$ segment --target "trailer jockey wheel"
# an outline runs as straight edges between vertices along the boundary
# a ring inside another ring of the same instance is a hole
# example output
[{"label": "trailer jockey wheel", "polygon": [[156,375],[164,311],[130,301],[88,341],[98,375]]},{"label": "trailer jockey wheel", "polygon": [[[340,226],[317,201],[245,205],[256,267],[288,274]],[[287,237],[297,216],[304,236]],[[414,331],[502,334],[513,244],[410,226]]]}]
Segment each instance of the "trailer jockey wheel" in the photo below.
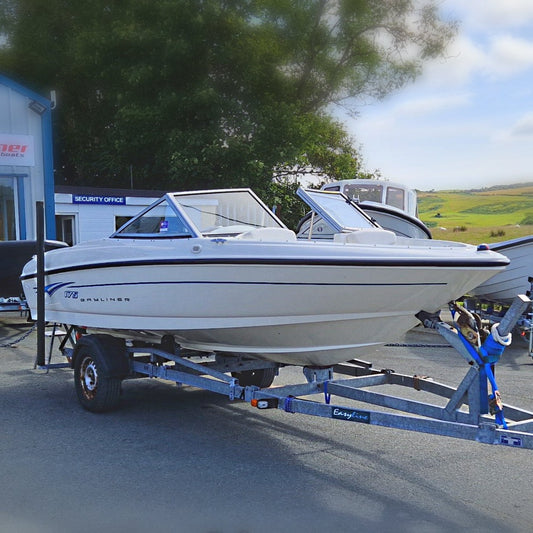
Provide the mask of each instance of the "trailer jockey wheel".
[{"label": "trailer jockey wheel", "polygon": [[76,393],[79,401],[84,408],[93,412],[105,412],[116,408],[119,402],[121,390],[121,377],[111,376],[109,370],[109,358],[113,356],[114,349],[116,350],[116,339],[107,340],[103,336],[91,335],[82,338],[77,342],[74,364],[74,377]]},{"label": "trailer jockey wheel", "polygon": [[275,368],[264,368],[266,369],[261,369],[238,372],[232,372],[231,375],[239,380],[239,385],[244,387],[249,386],[256,386],[260,388],[267,388],[272,384],[277,372]]}]

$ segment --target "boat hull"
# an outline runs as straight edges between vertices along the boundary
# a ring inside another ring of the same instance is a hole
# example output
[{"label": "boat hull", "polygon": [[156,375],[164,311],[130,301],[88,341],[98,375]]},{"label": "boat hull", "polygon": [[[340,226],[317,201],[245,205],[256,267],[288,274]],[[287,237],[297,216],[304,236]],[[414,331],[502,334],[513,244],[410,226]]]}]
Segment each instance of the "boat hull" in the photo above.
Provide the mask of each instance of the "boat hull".
[{"label": "boat hull", "polygon": [[481,299],[504,304],[510,304],[517,294],[525,294],[530,291],[531,285],[528,278],[533,276],[533,236],[529,236],[489,245],[490,249],[504,255],[510,259],[510,264],[505,270],[497,274],[471,291],[471,295]]},{"label": "boat hull", "polygon": [[[156,251],[148,244],[131,247],[117,241],[94,247],[79,247],[77,254],[58,251],[46,254],[46,288],[45,317],[48,321],[108,330],[128,338],[145,339],[171,334],[184,348],[242,354],[286,364],[330,366],[368,350],[369,346],[395,340],[418,322],[415,316],[420,310],[434,312],[505,267],[504,259],[490,251],[459,254],[456,246],[440,250],[436,240],[434,250],[413,244],[396,250],[371,246],[353,246],[334,243],[310,243],[260,244],[261,256],[257,255],[257,244],[220,239],[193,239]],[[25,291],[34,319],[36,307],[35,265],[29,262],[22,277]]]}]

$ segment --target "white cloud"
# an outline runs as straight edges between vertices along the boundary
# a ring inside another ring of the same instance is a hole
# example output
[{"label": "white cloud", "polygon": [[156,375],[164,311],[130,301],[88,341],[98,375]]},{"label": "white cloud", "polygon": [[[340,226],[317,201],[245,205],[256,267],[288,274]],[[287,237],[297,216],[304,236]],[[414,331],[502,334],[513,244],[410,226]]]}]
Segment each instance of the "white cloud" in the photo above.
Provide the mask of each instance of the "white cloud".
[{"label": "white cloud", "polygon": [[347,126],[361,144],[365,167],[380,169],[385,177],[426,190],[433,188],[467,188],[533,180],[533,150],[529,150],[533,139],[533,0],[443,0],[440,4],[446,15],[461,21],[459,34],[449,47],[445,57],[426,64],[422,76],[413,84],[366,108],[360,108],[358,120],[347,120]]},{"label": "white cloud", "polygon": [[501,30],[504,28],[519,28],[533,22],[533,2],[530,0],[447,0],[441,5],[442,11],[463,22],[463,26],[475,29],[481,28]]},{"label": "white cloud", "polygon": [[495,79],[506,78],[533,68],[533,41],[508,35],[501,35],[491,36],[485,44],[460,34],[449,47],[445,58],[437,59],[426,64],[423,75],[417,85],[422,84],[428,88],[439,87],[459,87],[467,85],[478,74]]},{"label": "white cloud", "polygon": [[414,99],[403,101],[398,104],[393,112],[396,116],[406,115],[410,117],[417,116],[423,116],[444,110],[448,111],[456,108],[465,106],[469,103],[470,97],[466,92],[459,94],[436,94],[422,98]]},{"label": "white cloud", "polygon": [[465,36],[460,33],[449,46],[444,57],[433,60],[427,63],[424,67],[423,74],[419,82],[435,87],[436,86],[440,87],[461,86],[468,82],[474,72],[479,69],[480,65],[485,64],[486,60],[486,54],[481,47]]},{"label": "white cloud", "polygon": [[513,124],[510,129],[501,136],[501,139],[511,140],[515,138],[533,137],[533,112],[529,112],[524,115]]},{"label": "white cloud", "polygon": [[497,76],[510,76],[524,71],[533,67],[533,41],[513,37],[509,35],[496,37],[492,42],[487,57],[485,69],[490,75]]}]

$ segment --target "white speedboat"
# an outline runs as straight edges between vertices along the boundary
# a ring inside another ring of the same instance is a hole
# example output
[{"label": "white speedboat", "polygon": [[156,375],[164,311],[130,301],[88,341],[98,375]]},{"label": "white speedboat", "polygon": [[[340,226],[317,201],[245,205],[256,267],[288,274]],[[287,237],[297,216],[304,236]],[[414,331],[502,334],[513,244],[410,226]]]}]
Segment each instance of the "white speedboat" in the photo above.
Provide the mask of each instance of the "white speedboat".
[{"label": "white speedboat", "polygon": [[[462,244],[435,240],[402,238],[377,226],[342,194],[300,189],[299,193],[315,211],[322,213],[333,202],[338,203],[336,214],[350,216],[355,211],[361,220],[356,230],[337,234],[332,241],[298,240],[251,190],[243,189],[167,194],[106,239],[79,244],[71,248],[53,251],[45,254],[45,320],[52,322],[82,326],[94,331],[113,331],[113,335],[145,340],[169,334],[185,349],[246,355],[285,364],[329,366],[347,360],[376,344],[394,341],[418,322],[415,316],[421,310],[433,313],[506,267],[508,259],[492,251]],[[36,317],[36,260],[27,263],[21,278],[32,316]]]},{"label": "white speedboat", "polygon": [[505,270],[492,278],[486,281],[471,291],[470,295],[474,296],[479,299],[491,301],[496,303],[507,304],[511,303],[514,298],[517,294],[525,294],[530,291],[531,286],[531,282],[530,278],[533,277],[533,236],[528,236],[506,241],[490,244],[488,245],[490,249],[504,255],[509,258],[510,264]]},{"label": "white speedboat", "polygon": [[323,185],[322,190],[341,192],[357,203],[360,208],[375,220],[381,227],[392,231],[400,236],[416,238],[432,238],[430,230],[418,217],[417,196],[416,191],[398,183],[372,179],[353,179],[333,182]]}]

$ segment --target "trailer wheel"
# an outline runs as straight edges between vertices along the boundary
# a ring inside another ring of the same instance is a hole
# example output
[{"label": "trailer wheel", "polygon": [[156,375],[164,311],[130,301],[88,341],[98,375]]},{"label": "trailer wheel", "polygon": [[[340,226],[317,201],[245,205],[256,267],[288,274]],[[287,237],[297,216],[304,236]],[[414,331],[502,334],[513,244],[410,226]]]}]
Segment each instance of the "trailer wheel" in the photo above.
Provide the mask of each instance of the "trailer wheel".
[{"label": "trailer wheel", "polygon": [[238,379],[240,385],[244,387],[249,386],[256,386],[262,388],[267,388],[272,384],[277,372],[275,368],[267,368],[265,369],[261,369],[238,372],[232,372],[232,376]]},{"label": "trailer wheel", "polygon": [[76,393],[79,401],[84,408],[92,412],[105,412],[116,408],[119,402],[121,390],[121,377],[109,376],[108,363],[105,358],[113,355],[113,348],[116,348],[116,343],[111,343],[116,340],[111,337],[109,342],[102,336],[87,336],[78,341],[74,365],[74,377]]}]

